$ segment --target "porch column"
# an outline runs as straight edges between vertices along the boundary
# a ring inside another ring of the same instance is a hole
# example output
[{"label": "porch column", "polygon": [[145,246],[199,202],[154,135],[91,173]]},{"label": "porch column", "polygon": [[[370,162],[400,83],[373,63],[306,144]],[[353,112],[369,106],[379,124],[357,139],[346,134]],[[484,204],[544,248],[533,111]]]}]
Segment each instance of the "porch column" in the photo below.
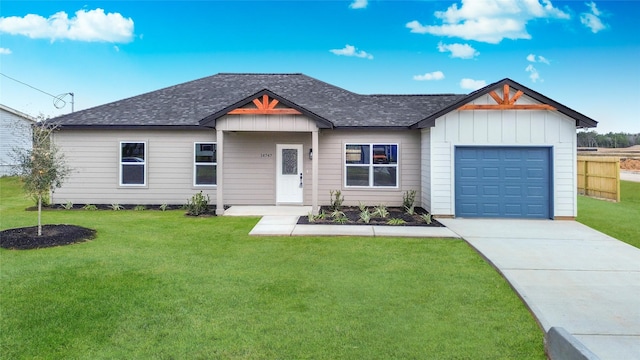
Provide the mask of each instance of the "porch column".
[{"label": "porch column", "polygon": [[216,130],[217,141],[216,156],[217,160],[216,173],[216,215],[224,215],[224,193],[223,189],[224,157],[224,132],[221,130]]},{"label": "porch column", "polygon": [[312,131],[312,147],[313,151],[312,166],[312,214],[318,214],[318,191],[319,187],[318,180],[318,167],[320,152],[318,142],[318,130],[317,128]]}]

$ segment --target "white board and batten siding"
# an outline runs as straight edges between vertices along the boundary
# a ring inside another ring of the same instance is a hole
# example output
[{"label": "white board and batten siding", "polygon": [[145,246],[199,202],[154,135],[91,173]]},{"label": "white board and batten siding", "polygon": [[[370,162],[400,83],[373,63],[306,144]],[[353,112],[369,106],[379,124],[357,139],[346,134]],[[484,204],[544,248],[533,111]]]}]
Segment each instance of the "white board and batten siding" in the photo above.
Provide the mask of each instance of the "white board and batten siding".
[{"label": "white board and batten siding", "polygon": [[[361,202],[366,205],[371,206],[382,204],[389,206],[401,206],[404,193],[410,190],[416,190],[416,206],[421,206],[420,171],[421,166],[420,137],[420,131],[394,130],[373,130],[360,129],[356,130],[322,130],[319,137],[319,199],[320,205],[330,205],[330,190],[340,190],[344,198],[344,206],[356,206]],[[398,186],[394,188],[354,188],[345,186],[345,147],[347,143],[352,144],[398,144]]]},{"label": "white board and batten siding", "polygon": [[[199,187],[193,185],[194,161],[194,142],[216,142],[215,131],[198,131],[176,130],[169,131],[147,130],[72,130],[66,129],[55,134],[55,141],[64,154],[67,163],[72,169],[72,174],[64,183],[62,187],[55,191],[52,198],[52,203],[61,204],[69,201],[76,204],[180,204],[185,204],[189,198],[201,190],[210,197],[211,203],[215,203],[216,191],[214,186]],[[146,160],[147,182],[146,186],[119,186],[120,142],[146,142]]]},{"label": "white board and batten siding", "polygon": [[[514,146],[549,147],[551,151],[553,191],[551,196],[553,205],[552,217],[577,217],[576,188],[576,135],[575,120],[556,111],[544,110],[464,110],[451,112],[437,119],[432,129],[422,129],[423,159],[430,159],[430,164],[423,162],[422,182],[423,190],[423,206],[435,215],[448,216],[455,216],[455,196],[454,155],[456,146]],[[472,104],[496,104],[488,94],[473,101]],[[537,104],[536,101],[524,95],[518,100],[517,104]]]},{"label": "white board and batten siding", "polygon": [[32,148],[32,126],[36,121],[30,116],[0,104],[0,176],[7,176],[13,173],[16,162],[14,158],[14,150],[28,150]]}]

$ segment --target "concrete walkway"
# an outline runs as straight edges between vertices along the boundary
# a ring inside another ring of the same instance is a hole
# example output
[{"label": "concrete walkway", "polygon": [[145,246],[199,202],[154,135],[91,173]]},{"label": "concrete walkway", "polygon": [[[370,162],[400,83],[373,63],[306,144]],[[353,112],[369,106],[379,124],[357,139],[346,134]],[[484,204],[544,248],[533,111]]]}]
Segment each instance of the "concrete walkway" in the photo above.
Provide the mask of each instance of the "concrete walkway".
[{"label": "concrete walkway", "polygon": [[417,237],[452,238],[459,238],[460,236],[445,227],[397,226],[399,227],[389,226],[349,225],[298,225],[297,223],[299,216],[263,216],[256,226],[251,230],[250,235],[263,236],[362,236]]},{"label": "concrete walkway", "polygon": [[531,310],[546,332],[552,327],[563,327],[602,360],[640,359],[640,250],[574,221],[439,219],[443,224],[462,237],[500,271]]}]

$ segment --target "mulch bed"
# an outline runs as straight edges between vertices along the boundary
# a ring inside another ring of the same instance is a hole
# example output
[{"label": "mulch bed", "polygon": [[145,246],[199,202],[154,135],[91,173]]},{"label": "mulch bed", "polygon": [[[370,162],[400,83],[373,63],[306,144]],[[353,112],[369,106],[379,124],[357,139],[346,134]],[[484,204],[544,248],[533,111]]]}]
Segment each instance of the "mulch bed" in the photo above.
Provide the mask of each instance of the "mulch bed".
[{"label": "mulch bed", "polygon": [[[301,216],[296,224],[330,225],[365,225],[388,226],[415,226],[438,227],[445,227],[433,218],[431,224],[426,224],[420,215],[429,213],[425,209],[418,207],[415,208],[415,214],[411,215],[407,214],[402,207],[387,207],[389,214],[386,218],[372,217],[369,223],[364,223],[360,218],[361,210],[357,207],[343,207],[340,209],[345,215],[348,221],[340,223],[336,222],[331,216],[332,210],[324,206],[320,209],[326,213],[325,219],[317,219],[313,222],[309,222],[308,216]],[[391,225],[386,222],[395,218],[404,220],[406,224],[398,225]],[[373,206],[368,208],[370,212],[374,210]]]},{"label": "mulch bed", "polygon": [[42,236],[37,236],[37,226],[11,229],[4,230],[0,232],[0,247],[8,249],[21,249],[19,250],[42,248],[72,244],[86,241],[94,239],[97,231],[79,226],[61,224],[63,225],[42,225]]}]

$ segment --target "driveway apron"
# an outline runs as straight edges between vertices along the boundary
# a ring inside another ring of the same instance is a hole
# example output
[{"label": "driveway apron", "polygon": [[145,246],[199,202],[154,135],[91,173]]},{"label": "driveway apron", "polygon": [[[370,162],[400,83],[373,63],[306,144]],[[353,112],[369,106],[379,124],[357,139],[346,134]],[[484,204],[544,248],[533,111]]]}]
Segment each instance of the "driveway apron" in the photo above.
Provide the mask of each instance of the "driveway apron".
[{"label": "driveway apron", "polygon": [[634,247],[574,221],[481,219],[437,219],[444,225],[462,237],[500,271],[530,309],[546,333],[552,327],[563,327],[601,359],[640,359],[640,249]]}]

